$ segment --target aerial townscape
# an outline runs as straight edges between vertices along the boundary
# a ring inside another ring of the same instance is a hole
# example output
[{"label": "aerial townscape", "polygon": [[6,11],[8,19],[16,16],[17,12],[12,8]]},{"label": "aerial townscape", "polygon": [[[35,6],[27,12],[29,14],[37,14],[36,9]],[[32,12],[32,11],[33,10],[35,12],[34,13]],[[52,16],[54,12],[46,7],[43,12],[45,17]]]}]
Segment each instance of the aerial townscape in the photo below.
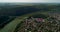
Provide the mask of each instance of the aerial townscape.
[{"label": "aerial townscape", "polygon": [[0,32],[60,32],[60,3],[0,3]]},{"label": "aerial townscape", "polygon": [[[60,32],[60,20],[58,20],[58,19],[50,16],[46,17],[46,16],[42,14],[43,16],[41,16],[41,13],[40,16],[36,16],[36,15],[35,16],[31,16],[25,19],[24,19],[24,21],[22,21],[21,23],[20,22],[16,29],[15,32]],[[44,18],[42,18],[44,16]],[[36,17],[35,16],[36,16]],[[19,27],[18,27],[19,26]]]}]

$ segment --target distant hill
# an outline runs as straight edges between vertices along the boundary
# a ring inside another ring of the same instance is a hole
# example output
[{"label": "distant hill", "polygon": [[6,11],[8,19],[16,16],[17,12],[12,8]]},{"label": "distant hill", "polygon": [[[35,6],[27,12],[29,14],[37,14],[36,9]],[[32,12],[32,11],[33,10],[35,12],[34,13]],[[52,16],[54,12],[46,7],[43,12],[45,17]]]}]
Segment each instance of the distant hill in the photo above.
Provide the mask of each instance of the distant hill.
[{"label": "distant hill", "polygon": [[55,3],[56,4],[52,3],[54,4],[48,3],[0,3],[1,4],[0,7],[0,15],[4,15],[11,16],[18,16],[23,15],[29,13],[40,11],[55,11],[59,12],[60,8],[60,4],[58,3],[59,4]]}]

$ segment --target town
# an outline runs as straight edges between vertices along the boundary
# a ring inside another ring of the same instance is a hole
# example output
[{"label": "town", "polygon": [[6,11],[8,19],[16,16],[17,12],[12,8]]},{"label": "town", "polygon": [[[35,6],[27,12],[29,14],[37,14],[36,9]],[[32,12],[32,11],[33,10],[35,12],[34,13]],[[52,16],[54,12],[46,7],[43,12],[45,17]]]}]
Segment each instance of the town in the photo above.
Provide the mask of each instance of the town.
[{"label": "town", "polygon": [[21,24],[22,26],[18,28],[18,32],[60,32],[60,21],[58,20],[56,20],[56,18],[50,16],[50,17],[45,18],[39,17],[29,17],[23,21],[22,22],[24,23]]}]

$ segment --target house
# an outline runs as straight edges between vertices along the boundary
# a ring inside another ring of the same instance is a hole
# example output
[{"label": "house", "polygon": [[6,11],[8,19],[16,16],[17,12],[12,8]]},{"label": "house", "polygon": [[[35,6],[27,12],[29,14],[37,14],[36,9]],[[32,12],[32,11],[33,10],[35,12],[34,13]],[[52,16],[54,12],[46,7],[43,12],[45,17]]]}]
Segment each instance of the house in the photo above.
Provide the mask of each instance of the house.
[{"label": "house", "polygon": [[38,22],[44,22],[44,19],[42,18],[36,18],[34,19]]},{"label": "house", "polygon": [[35,21],[40,22],[44,22],[44,19],[42,18],[37,18],[29,17],[27,20],[27,22],[31,22],[35,20]]}]

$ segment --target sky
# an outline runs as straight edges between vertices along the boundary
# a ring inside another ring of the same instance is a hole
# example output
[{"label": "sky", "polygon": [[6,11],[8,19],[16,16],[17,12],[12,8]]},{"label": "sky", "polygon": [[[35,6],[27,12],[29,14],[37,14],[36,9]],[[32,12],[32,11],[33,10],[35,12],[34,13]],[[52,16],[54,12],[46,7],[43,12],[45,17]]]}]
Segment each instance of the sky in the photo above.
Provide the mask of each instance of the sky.
[{"label": "sky", "polygon": [[60,0],[0,0],[0,2],[24,2],[35,3],[60,3]]}]

